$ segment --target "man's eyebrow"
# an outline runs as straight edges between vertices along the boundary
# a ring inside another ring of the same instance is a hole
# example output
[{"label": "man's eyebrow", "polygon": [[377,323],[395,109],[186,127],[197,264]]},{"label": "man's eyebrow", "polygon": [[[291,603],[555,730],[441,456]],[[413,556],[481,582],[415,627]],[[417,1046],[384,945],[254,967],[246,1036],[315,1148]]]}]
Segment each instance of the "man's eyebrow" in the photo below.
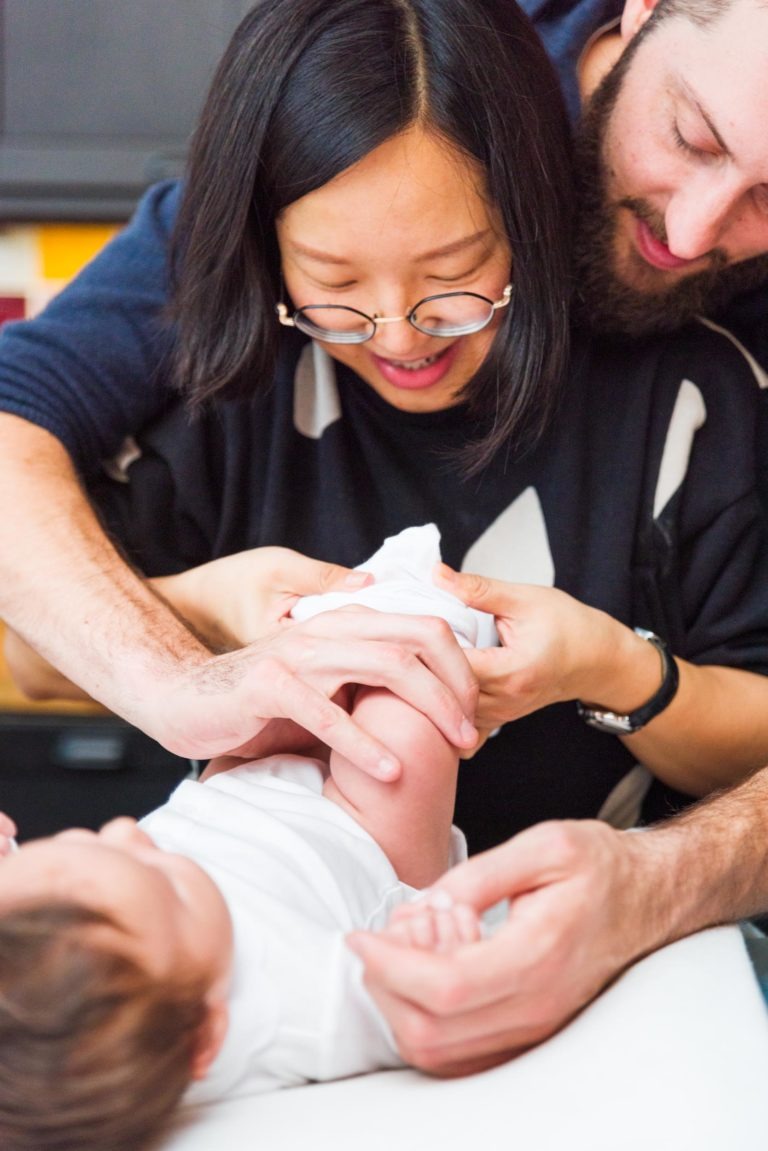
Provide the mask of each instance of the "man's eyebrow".
[{"label": "man's eyebrow", "polygon": [[[455,254],[471,247],[477,244],[488,236],[490,229],[486,228],[471,235],[414,257],[417,262],[424,262],[434,259]],[[295,241],[291,239],[290,246],[295,253],[316,262],[337,266],[348,266],[350,261]]]},{"label": "man's eyebrow", "polygon": [[680,82],[683,94],[694,106],[697,111],[704,121],[717,143],[722,152],[731,159],[733,157],[730,149],[719,132],[715,125],[711,115],[704,105],[701,99],[685,80]]}]

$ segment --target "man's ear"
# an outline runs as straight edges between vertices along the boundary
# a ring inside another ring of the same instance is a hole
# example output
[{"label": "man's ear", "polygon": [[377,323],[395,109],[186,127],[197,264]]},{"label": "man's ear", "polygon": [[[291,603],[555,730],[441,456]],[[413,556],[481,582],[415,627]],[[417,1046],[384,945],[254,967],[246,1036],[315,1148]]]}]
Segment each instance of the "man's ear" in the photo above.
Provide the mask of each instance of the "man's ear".
[{"label": "man's ear", "polygon": [[199,1029],[190,1070],[192,1079],[199,1080],[205,1078],[214,1060],[220,1051],[227,1033],[229,1024],[229,1013],[227,1000],[218,998],[207,1004],[207,1014]]},{"label": "man's ear", "polygon": [[621,38],[626,43],[637,33],[650,16],[658,1],[659,0],[626,0],[621,18],[620,29]]}]

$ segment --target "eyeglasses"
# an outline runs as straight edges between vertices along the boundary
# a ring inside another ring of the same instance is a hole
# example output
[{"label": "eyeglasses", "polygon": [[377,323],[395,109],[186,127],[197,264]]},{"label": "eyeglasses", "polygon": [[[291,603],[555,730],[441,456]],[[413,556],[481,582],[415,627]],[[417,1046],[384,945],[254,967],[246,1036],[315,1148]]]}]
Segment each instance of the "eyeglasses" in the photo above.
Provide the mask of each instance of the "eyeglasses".
[{"label": "eyeglasses", "polygon": [[342,344],[364,343],[373,337],[379,325],[406,321],[420,333],[445,338],[458,337],[480,331],[490,323],[496,311],[509,305],[513,285],[508,283],[501,298],[495,302],[479,294],[468,292],[455,292],[429,296],[419,301],[405,315],[392,317],[370,316],[354,308],[338,305],[306,305],[290,315],[285,304],[277,303],[276,310],[280,324],[297,328],[311,337],[324,341]]}]

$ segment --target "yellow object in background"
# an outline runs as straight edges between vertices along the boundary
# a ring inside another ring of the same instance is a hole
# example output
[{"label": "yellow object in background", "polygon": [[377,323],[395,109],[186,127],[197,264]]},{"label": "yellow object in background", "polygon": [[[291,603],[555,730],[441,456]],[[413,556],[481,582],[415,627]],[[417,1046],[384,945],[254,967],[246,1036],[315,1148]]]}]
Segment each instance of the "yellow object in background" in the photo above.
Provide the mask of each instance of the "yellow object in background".
[{"label": "yellow object in background", "polygon": [[37,226],[40,249],[42,275],[47,280],[68,281],[91,259],[95,256],[120,229],[118,225],[86,224],[43,224]]},{"label": "yellow object in background", "polygon": [[[41,223],[0,229],[0,297],[5,295],[9,304],[26,303],[27,315],[35,314],[51,296],[73,278],[87,262],[93,258],[120,229],[120,225]],[[3,625],[0,620],[0,712],[20,712],[91,713],[105,711],[96,704],[66,701],[32,702],[26,699],[13,684],[2,654]],[[18,318],[18,311],[14,309],[12,317],[10,311],[7,318]]]}]

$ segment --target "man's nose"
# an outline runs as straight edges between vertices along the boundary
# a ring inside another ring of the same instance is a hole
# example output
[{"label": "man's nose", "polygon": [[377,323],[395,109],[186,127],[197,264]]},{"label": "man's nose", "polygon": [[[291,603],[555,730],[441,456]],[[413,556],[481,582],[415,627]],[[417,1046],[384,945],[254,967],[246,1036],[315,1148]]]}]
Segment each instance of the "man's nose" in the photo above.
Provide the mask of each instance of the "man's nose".
[{"label": "man's nose", "polygon": [[665,214],[665,224],[668,246],[672,254],[682,259],[692,260],[706,255],[717,248],[723,250],[730,259],[742,259],[757,254],[768,246],[768,220],[758,221],[754,207],[748,203],[743,188],[724,177],[716,180],[690,182],[678,191],[669,202]]}]

